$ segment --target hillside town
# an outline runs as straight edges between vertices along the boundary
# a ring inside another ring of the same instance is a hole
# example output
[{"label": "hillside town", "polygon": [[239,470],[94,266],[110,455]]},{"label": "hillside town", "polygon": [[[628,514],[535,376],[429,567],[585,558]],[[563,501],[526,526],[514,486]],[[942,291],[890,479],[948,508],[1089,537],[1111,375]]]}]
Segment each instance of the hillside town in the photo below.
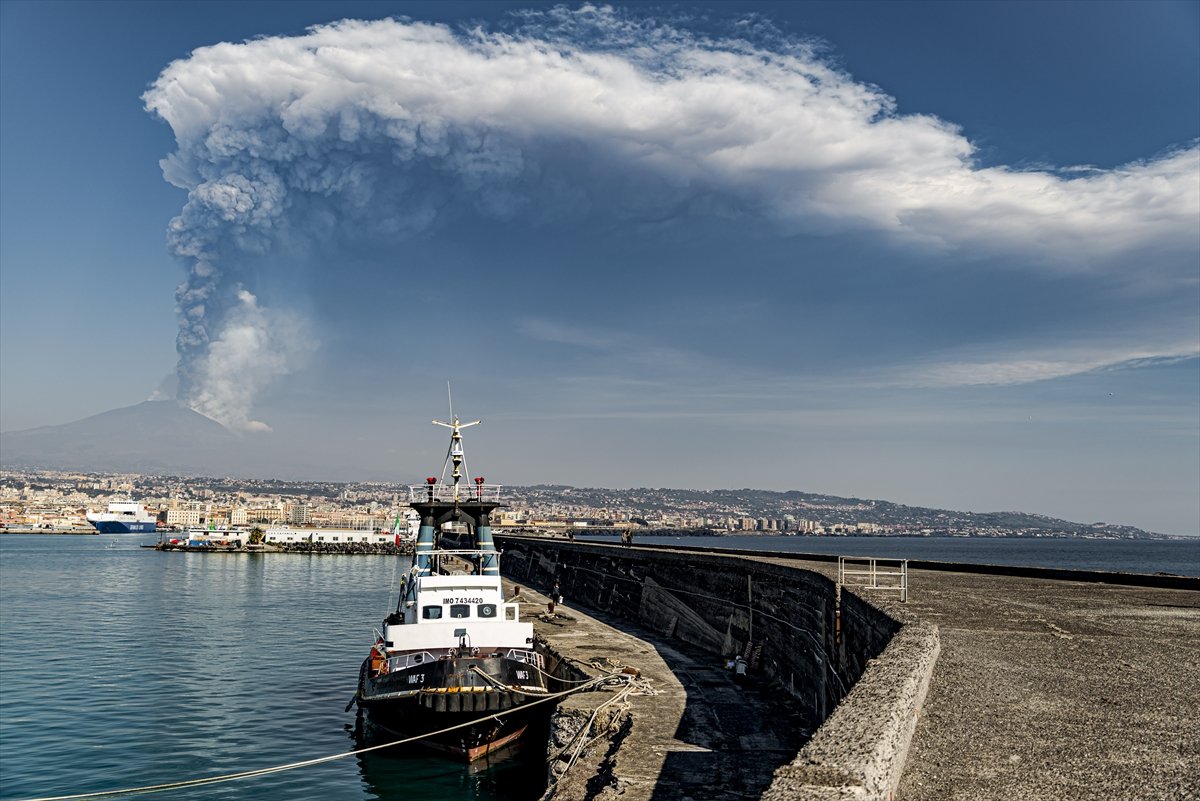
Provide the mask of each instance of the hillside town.
[{"label": "hillside town", "polygon": [[[497,529],[564,535],[568,533],[601,534],[635,530],[645,534],[832,536],[1079,536],[1113,538],[1149,537],[1154,534],[1127,526],[1076,523],[1017,512],[983,514],[911,507],[894,503],[791,492],[756,490],[604,489],[541,485],[502,488],[503,507],[493,516]],[[392,483],[345,483],[41,471],[4,470],[0,472],[0,526],[5,530],[91,531],[86,514],[101,511],[111,502],[137,501],[156,517],[159,530],[220,529],[278,526],[376,531],[389,529],[408,512],[409,486]]]}]

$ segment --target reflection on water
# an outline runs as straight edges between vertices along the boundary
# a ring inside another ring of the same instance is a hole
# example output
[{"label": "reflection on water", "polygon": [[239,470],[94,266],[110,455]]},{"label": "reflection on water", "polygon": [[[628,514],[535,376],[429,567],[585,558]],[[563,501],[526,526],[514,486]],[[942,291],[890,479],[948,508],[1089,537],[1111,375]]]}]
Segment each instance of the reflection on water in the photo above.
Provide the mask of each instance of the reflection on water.
[{"label": "reflection on water", "polygon": [[[0,741],[0,800],[119,789],[259,769],[353,751],[354,712],[344,709],[356,686],[359,667],[372,641],[371,629],[396,601],[390,585],[397,573],[395,556],[164,553],[138,548],[140,537],[125,535],[68,537],[0,535]],[[408,801],[528,801],[540,795],[545,772],[537,751],[491,760],[488,771],[418,748],[351,757],[249,780],[154,794],[157,801],[208,801],[251,798],[278,801],[397,799]]]},{"label": "reflection on water", "polygon": [[545,766],[543,753],[531,742],[529,747],[509,746],[470,764],[452,757],[430,753],[418,746],[404,746],[361,754],[356,757],[364,786],[370,797],[383,801],[409,801],[416,795],[427,797],[421,788],[439,787],[447,797],[470,798],[485,801],[508,799],[512,801],[530,801],[539,797],[545,788]]},{"label": "reflection on water", "polygon": [[[486,801],[506,799],[510,801],[531,801],[540,797],[545,790],[546,768],[545,758],[549,727],[549,715],[535,715],[521,739],[469,763],[463,758],[414,743],[371,751],[356,756],[365,786],[372,795],[382,801],[409,801],[413,796],[413,782],[447,788],[448,797],[470,798]],[[353,749],[357,750],[404,736],[397,732],[386,732],[370,723],[360,709],[354,727],[346,727],[353,735]]]}]

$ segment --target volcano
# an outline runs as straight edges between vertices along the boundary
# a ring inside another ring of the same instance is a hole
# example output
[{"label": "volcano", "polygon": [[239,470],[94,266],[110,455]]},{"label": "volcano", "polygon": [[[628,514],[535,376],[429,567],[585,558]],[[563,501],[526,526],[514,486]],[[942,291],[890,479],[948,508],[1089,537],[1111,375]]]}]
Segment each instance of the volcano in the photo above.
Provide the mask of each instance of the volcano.
[{"label": "volcano", "polygon": [[33,468],[95,472],[129,472],[151,474],[226,474],[239,463],[240,438],[219,423],[173,401],[147,401],[131,406],[111,410],[74,422],[0,434],[0,465],[6,468]]}]

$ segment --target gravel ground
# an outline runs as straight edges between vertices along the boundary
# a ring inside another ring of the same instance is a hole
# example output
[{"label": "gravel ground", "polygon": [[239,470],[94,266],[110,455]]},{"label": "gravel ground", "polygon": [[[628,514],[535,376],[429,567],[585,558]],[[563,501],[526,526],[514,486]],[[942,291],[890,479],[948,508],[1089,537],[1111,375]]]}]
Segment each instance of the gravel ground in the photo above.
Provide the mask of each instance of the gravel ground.
[{"label": "gravel ground", "polygon": [[942,647],[923,715],[917,726],[896,801],[940,801],[984,799],[1066,801],[1073,799],[1200,799],[1200,592],[1020,578],[913,571],[909,604],[882,603],[939,625]]}]

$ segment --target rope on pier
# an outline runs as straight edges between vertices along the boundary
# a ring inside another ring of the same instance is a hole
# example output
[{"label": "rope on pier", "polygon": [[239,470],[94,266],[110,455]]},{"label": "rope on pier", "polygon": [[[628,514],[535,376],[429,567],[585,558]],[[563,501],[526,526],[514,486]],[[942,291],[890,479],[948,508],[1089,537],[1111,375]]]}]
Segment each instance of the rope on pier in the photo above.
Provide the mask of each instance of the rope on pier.
[{"label": "rope on pier", "polygon": [[[590,738],[586,736],[604,707],[619,703],[625,709],[629,708],[628,697],[636,693],[649,695],[657,694],[646,679],[630,677],[623,688],[616,694],[593,709],[585,723],[565,745],[550,757],[550,761],[558,759],[574,746],[566,765],[558,775],[551,778],[548,787],[539,800],[544,801],[551,797],[557,785],[578,760],[581,754],[589,747],[604,736],[603,731]],[[629,675],[630,674],[610,673],[609,676]]]},{"label": "rope on pier", "polygon": [[626,674],[612,673],[591,680],[584,684],[556,693],[550,694],[515,708],[483,716],[477,719],[436,731],[337,754],[275,766],[215,776],[197,778],[167,783],[130,788],[34,798],[25,801],[83,801],[87,799],[102,799],[154,793],[258,777],[321,764],[357,755],[414,742],[476,724],[481,720],[489,718],[494,719],[572,694],[615,682],[627,685],[618,695],[623,697],[631,691],[634,677]]}]

